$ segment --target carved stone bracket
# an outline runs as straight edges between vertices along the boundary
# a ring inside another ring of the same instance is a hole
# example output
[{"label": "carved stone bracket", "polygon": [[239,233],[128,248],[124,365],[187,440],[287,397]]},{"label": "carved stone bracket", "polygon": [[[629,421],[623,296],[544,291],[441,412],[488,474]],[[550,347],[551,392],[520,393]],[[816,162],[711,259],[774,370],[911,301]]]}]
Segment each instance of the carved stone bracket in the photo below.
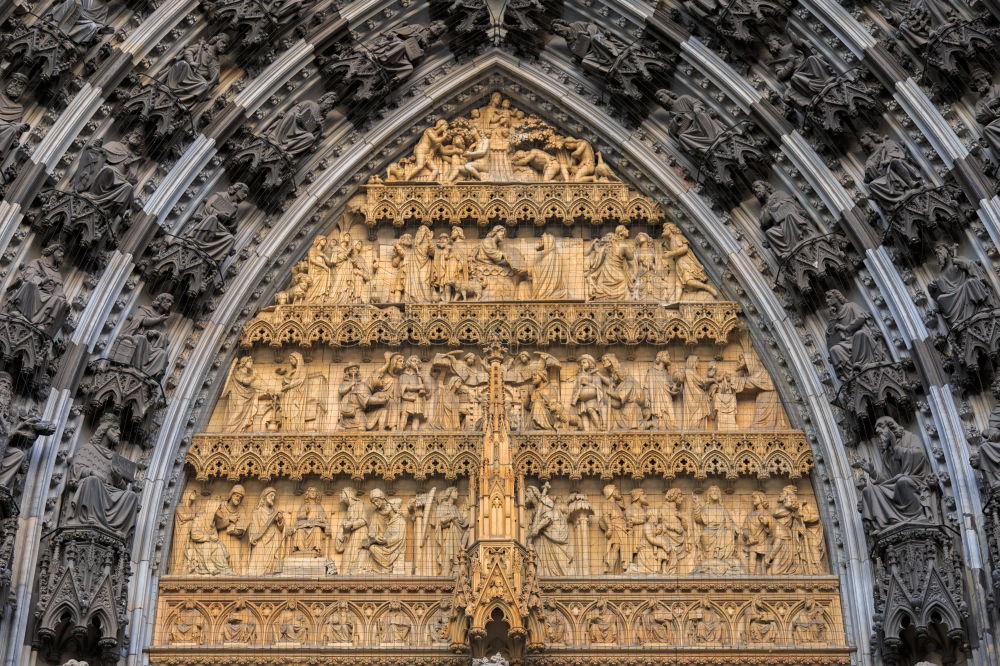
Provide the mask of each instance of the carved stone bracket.
[{"label": "carved stone bracket", "polygon": [[905,411],[912,409],[913,399],[918,383],[914,380],[903,362],[871,364],[845,379],[838,393],[838,403],[854,418],[862,421],[869,420],[872,415],[885,414],[890,403]]},{"label": "carved stone bracket", "polygon": [[166,402],[163,390],[156,379],[130,366],[102,359],[89,364],[87,377],[80,387],[80,392],[86,399],[85,408],[89,416],[95,420],[108,410],[120,416],[123,435],[128,434],[127,438],[138,443],[151,440],[159,425],[158,419]]},{"label": "carved stone bracket", "polygon": [[143,271],[153,284],[170,292],[182,302],[196,300],[206,293],[220,289],[225,282],[219,263],[194,242],[186,238],[165,236],[155,240],[151,245],[146,256],[138,262],[138,269]]},{"label": "carved stone bracket", "polygon": [[693,342],[701,340],[724,344],[740,326],[737,304],[730,302],[679,303],[674,306],[610,303],[565,303],[506,304],[466,303],[410,305],[395,307],[316,305],[292,305],[267,308],[244,327],[240,343],[245,349],[260,343],[274,347],[328,345],[335,346],[421,344],[475,345],[485,343],[495,332],[502,341],[524,344],[663,344],[674,341]]},{"label": "carved stone bracket", "polygon": [[52,355],[53,341],[45,331],[20,316],[0,312],[0,366],[9,372],[18,374],[37,395],[46,391],[54,371]]},{"label": "carved stone bracket", "polygon": [[125,644],[127,586],[130,574],[129,557],[125,541],[113,533],[97,527],[62,527],[51,534],[41,560],[38,573],[39,589],[35,613],[36,627],[33,645],[51,659],[58,661],[69,651],[77,657],[91,659],[93,663],[109,666],[118,663],[120,646]]},{"label": "carved stone bracket", "polygon": [[963,599],[961,563],[955,553],[952,538],[944,527],[907,523],[884,530],[873,537],[872,548],[876,563],[875,600],[875,644],[880,648],[885,663],[891,666],[909,662],[910,658],[927,650],[927,643],[934,645],[934,651],[948,654],[960,650],[967,637],[968,610]]},{"label": "carved stone bracket", "polygon": [[279,433],[272,435],[256,434],[208,434],[196,435],[187,455],[187,463],[200,481],[220,476],[234,480],[250,477],[266,480],[283,477],[299,480],[308,474],[329,480],[339,475],[347,475],[356,479],[371,477],[393,479],[405,474],[421,479],[431,475],[442,475],[449,480],[470,473],[478,466],[481,437],[478,433],[442,434],[389,433],[300,435]]},{"label": "carved stone bracket", "polygon": [[118,239],[114,220],[110,217],[98,206],[87,198],[79,194],[57,190],[49,190],[39,195],[40,209],[30,217],[32,228],[48,237],[59,237],[65,239],[68,247],[82,252],[88,260],[93,260],[103,252],[117,247]]},{"label": "carved stone bracket", "polygon": [[637,478],[660,476],[669,479],[686,474],[699,478],[722,476],[726,478],[751,477],[762,479],[777,477],[795,479],[808,475],[814,465],[811,449],[800,431],[728,434],[720,433],[576,433],[516,435],[512,437],[516,467],[520,475],[546,479],[557,475],[577,479],[587,475],[609,479],[622,475]]},{"label": "carved stone bracket", "polygon": [[435,183],[372,184],[366,185],[367,197],[363,211],[367,225],[390,224],[400,226],[409,223],[477,223],[483,226],[498,224],[544,224],[548,222],[560,222],[568,225],[586,223],[594,224],[640,222],[660,224],[666,219],[662,210],[652,201],[621,183],[547,183],[543,186],[526,187],[522,184],[491,184],[489,188],[479,184],[440,185]]},{"label": "carved stone bracket", "polygon": [[952,358],[963,370],[965,382],[978,385],[978,377],[983,361],[995,364],[1000,360],[1000,310],[978,313],[966,321],[960,323],[950,331],[949,337],[953,351]]}]

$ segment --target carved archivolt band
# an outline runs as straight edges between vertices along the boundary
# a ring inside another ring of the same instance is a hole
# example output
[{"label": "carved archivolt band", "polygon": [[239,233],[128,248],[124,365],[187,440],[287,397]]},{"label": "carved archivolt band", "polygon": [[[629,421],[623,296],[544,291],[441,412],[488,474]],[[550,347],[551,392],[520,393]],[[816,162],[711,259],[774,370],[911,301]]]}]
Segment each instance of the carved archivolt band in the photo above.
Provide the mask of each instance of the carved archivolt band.
[{"label": "carved archivolt band", "polygon": [[[794,480],[808,474],[814,465],[811,451],[800,430],[725,434],[712,432],[684,433],[670,432],[541,434],[513,435],[511,440],[515,469],[523,475],[546,479],[555,476],[612,478],[618,476],[673,478],[681,473],[704,479],[708,476],[766,478],[783,476]],[[420,479],[439,474],[448,479],[470,474],[479,465],[481,437],[478,433],[430,434],[404,433],[367,434],[204,434],[195,436],[186,460],[198,480],[223,477],[231,480],[317,477],[328,480],[340,476],[393,479],[405,474]]]},{"label": "carved archivolt band", "polygon": [[267,308],[244,327],[241,343],[247,349],[257,344],[309,347],[313,345],[354,346],[417,344],[477,345],[487,342],[496,333],[502,341],[523,344],[662,344],[673,341],[725,343],[733,332],[739,330],[738,305],[732,302],[681,303],[667,307],[652,304],[552,303],[537,302],[518,304],[424,304],[393,307],[318,305],[289,305]]}]

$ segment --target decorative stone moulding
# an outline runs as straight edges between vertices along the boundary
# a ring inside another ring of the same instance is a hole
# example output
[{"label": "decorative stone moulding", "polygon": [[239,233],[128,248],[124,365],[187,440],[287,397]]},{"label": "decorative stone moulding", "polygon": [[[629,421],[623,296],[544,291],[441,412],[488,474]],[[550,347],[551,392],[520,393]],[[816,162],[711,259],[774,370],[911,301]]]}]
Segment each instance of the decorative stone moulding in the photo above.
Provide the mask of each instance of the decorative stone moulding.
[{"label": "decorative stone moulding", "polygon": [[557,475],[577,479],[586,476],[599,476],[607,480],[621,475],[639,478],[658,476],[668,479],[687,474],[699,480],[711,476],[732,479],[743,477],[762,479],[777,477],[797,479],[808,475],[813,466],[812,452],[801,431],[746,433],[683,432],[544,434],[526,434],[511,437],[515,465],[519,474],[547,479]]},{"label": "decorative stone moulding", "polygon": [[403,185],[377,183],[367,185],[367,197],[363,212],[367,225],[390,224],[400,226],[409,223],[476,223],[482,226],[494,224],[530,224],[543,225],[549,222],[560,222],[567,225],[585,223],[598,225],[608,223],[659,223],[665,219],[665,214],[655,203],[620,183],[548,183],[543,186],[526,187],[527,183],[498,184],[488,187],[478,184],[460,184],[445,186],[434,183],[410,183]]},{"label": "decorative stone moulding", "polygon": [[245,349],[263,343],[273,347],[327,345],[335,346],[421,344],[475,345],[484,343],[496,333],[505,342],[545,345],[578,344],[661,344],[673,341],[725,343],[734,331],[740,330],[738,307],[734,302],[682,303],[665,306],[654,304],[538,302],[511,304],[483,303],[419,304],[392,306],[283,305],[267,308],[244,327],[240,342]]}]

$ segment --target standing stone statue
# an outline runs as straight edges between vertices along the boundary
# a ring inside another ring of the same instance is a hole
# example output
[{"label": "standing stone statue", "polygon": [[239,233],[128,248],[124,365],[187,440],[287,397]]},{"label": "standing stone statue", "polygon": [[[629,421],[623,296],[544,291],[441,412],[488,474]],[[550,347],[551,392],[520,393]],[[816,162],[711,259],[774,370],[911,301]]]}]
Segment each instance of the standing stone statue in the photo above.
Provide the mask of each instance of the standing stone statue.
[{"label": "standing stone statue", "polygon": [[349,486],[342,490],[340,500],[345,508],[339,530],[334,542],[336,552],[343,555],[340,569],[345,575],[364,573],[363,550],[368,538],[368,521],[362,501],[357,490]]},{"label": "standing stone statue", "polygon": [[742,573],[742,566],[737,555],[736,544],[740,531],[729,511],[723,504],[721,489],[713,485],[705,492],[706,502],[698,502],[696,498],[693,514],[695,524],[699,526],[698,544],[700,560],[695,571],[702,573],[721,575],[732,573]]},{"label": "standing stone statue", "polygon": [[613,484],[607,484],[603,490],[604,500],[598,524],[606,539],[606,546],[604,560],[604,573],[619,573],[625,571],[631,563],[631,556],[629,552],[630,534],[630,529],[624,513],[624,503],[619,488]]},{"label": "standing stone statue", "polygon": [[539,569],[541,575],[554,576],[569,575],[572,562],[572,557],[568,549],[569,539],[569,526],[565,516],[548,494],[548,483],[540,490],[535,486],[528,486],[526,492],[526,504],[534,510],[527,533],[528,542],[538,555]]},{"label": "standing stone statue", "polygon": [[213,516],[213,526],[219,533],[219,538],[228,553],[230,567],[236,574],[242,574],[247,562],[247,548],[245,539],[248,523],[245,506],[243,502],[246,493],[242,485],[236,484],[231,489],[226,499],[218,504]]},{"label": "standing stone statue", "polygon": [[438,502],[432,511],[430,524],[434,532],[434,539],[436,547],[436,574],[444,576],[455,576],[459,559],[458,555],[465,547],[469,524],[467,519],[458,508],[456,504],[458,493],[457,487],[451,486],[443,491]]},{"label": "standing stone statue", "polygon": [[285,525],[284,513],[275,509],[276,492],[274,488],[269,487],[264,489],[251,516],[247,531],[247,537],[249,548],[249,558],[245,575],[252,576],[272,575],[281,572]]}]

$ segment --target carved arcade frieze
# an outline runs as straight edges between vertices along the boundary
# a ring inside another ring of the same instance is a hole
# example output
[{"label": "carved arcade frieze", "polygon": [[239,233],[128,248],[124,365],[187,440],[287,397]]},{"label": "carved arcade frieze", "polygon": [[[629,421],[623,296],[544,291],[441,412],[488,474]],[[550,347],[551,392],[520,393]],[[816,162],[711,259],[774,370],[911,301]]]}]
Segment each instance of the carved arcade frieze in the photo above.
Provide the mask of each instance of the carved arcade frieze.
[{"label": "carved arcade frieze", "polygon": [[[332,663],[453,663],[455,657],[525,665],[544,651],[544,663],[647,663],[652,653],[693,663],[710,655],[721,663],[790,664],[849,663],[836,580],[832,575],[819,504],[809,480],[814,458],[803,432],[793,428],[774,381],[752,345],[736,304],[723,299],[685,236],[653,202],[628,190],[584,139],[567,137],[495,94],[464,118],[438,121],[424,130],[413,151],[371,182],[327,233],[314,239],[273,302],[247,324],[211,415],[186,452],[188,479],[181,486],[150,660],[164,664],[322,660]],[[821,258],[795,275],[805,285],[824,269]]]}]

